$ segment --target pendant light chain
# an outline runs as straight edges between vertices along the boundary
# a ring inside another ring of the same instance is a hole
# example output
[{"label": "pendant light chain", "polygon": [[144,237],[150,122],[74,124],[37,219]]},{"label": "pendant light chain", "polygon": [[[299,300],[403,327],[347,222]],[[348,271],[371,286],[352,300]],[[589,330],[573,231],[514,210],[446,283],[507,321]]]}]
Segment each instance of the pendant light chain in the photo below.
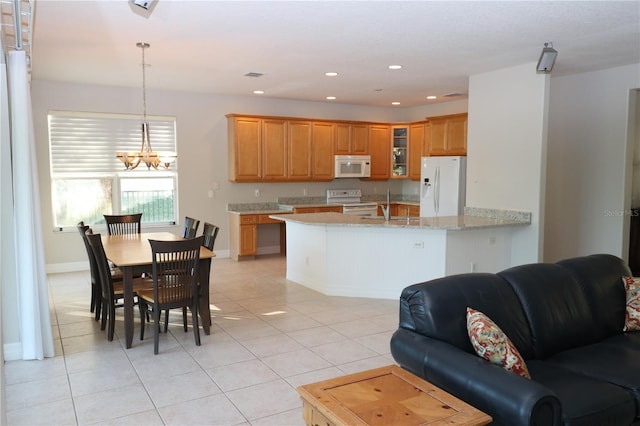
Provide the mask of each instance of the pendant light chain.
[{"label": "pendant light chain", "polygon": [[150,44],[145,42],[139,42],[135,45],[142,49],[142,94],[143,106],[142,137],[142,144],[139,152],[117,152],[116,156],[124,165],[126,170],[132,170],[142,163],[146,165],[149,170],[152,168],[157,170],[159,166],[167,170],[171,163],[175,161],[177,157],[176,153],[172,152],[156,152],[152,151],[149,132],[149,125],[147,121],[146,83],[146,70],[145,49],[150,47]]},{"label": "pendant light chain", "polygon": [[145,49],[151,46],[147,43],[138,42],[137,46],[141,48],[142,52],[142,72],[143,104],[143,121],[147,123],[147,115],[146,92],[146,72]]}]

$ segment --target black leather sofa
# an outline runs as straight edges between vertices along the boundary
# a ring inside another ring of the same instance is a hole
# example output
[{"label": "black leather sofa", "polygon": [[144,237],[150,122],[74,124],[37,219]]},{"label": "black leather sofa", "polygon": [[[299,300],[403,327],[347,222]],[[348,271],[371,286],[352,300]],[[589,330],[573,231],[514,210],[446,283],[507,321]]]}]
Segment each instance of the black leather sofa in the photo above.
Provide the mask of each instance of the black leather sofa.
[{"label": "black leather sofa", "polygon": [[[390,342],[392,355],[399,365],[492,416],[495,425],[621,425],[640,424],[640,332],[623,332],[626,304],[625,292],[621,277],[631,275],[628,265],[616,256],[599,254],[563,260],[557,263],[543,263],[517,266],[496,274],[474,273],[450,276],[410,286],[403,290],[400,300],[400,323]],[[483,312],[501,328],[514,344],[524,359],[531,375],[531,381],[477,356],[467,334],[465,313],[467,306]]]}]

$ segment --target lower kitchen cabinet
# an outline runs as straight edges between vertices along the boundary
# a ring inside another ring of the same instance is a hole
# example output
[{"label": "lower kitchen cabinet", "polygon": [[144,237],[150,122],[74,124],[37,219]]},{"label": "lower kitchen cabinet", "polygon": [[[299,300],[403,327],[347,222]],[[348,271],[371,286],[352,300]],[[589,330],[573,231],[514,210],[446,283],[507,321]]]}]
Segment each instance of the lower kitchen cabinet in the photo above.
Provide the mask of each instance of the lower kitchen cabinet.
[{"label": "lower kitchen cabinet", "polygon": [[[241,214],[229,213],[229,247],[230,257],[235,260],[239,260],[245,258],[254,258],[258,253],[258,227],[262,225],[273,224],[278,224],[280,227],[280,253],[284,255],[286,252],[286,228],[284,222],[276,220],[270,218],[271,213],[249,214]],[[278,212],[278,214],[287,214],[282,212]]]},{"label": "lower kitchen cabinet", "polygon": [[397,212],[397,216],[402,217],[419,217],[420,215],[420,207],[417,205],[412,205],[400,204],[398,205],[397,206],[398,210]]},{"label": "lower kitchen cabinet", "polygon": [[[390,216],[395,217],[420,217],[420,209],[419,205],[410,205],[406,204],[390,203]],[[379,204],[378,209],[378,216],[383,216],[382,209],[383,204]]]}]

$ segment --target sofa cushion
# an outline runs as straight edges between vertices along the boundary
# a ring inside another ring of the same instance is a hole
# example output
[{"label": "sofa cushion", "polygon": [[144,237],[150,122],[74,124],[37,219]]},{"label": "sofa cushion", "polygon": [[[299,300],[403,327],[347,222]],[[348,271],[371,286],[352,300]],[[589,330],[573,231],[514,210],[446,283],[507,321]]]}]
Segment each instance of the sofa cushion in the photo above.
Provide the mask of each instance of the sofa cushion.
[{"label": "sofa cushion", "polygon": [[640,417],[640,351],[637,347],[625,346],[607,340],[599,343],[582,347],[577,347],[557,354],[545,360],[546,362],[594,379],[613,384],[625,389],[636,400],[636,416]]},{"label": "sofa cushion", "polygon": [[621,332],[624,324],[625,316],[625,292],[620,277],[632,275],[628,265],[620,258],[607,254],[597,254],[563,260],[556,263],[568,270],[575,276],[578,283],[583,290],[595,319],[595,326],[591,331],[596,341]]},{"label": "sofa cushion", "polygon": [[624,331],[640,331],[640,278],[628,277],[626,276],[622,278],[625,287],[626,297],[626,309]]},{"label": "sofa cushion", "polygon": [[518,297],[530,325],[535,354],[535,358],[542,359],[567,349],[590,344],[596,341],[593,331],[596,323],[585,295],[572,273],[566,269],[556,264],[530,264],[510,268],[497,274],[509,283]]},{"label": "sofa cushion", "polygon": [[590,378],[561,367],[540,360],[532,360],[528,362],[529,370],[533,380],[545,386],[555,393],[561,401],[563,426],[612,425],[622,425],[631,424],[635,417],[635,403],[631,395],[622,388],[607,382]]},{"label": "sofa cushion", "polygon": [[533,348],[528,324],[515,293],[506,281],[494,274],[482,273],[474,273],[451,276],[409,286],[403,290],[400,299],[400,327],[433,338],[449,343],[471,354],[475,354],[468,337],[465,313],[468,306],[481,311],[491,318],[508,336],[526,360],[533,355]]},{"label": "sofa cushion", "polygon": [[530,376],[525,362],[517,349],[511,341],[495,323],[483,313],[471,308],[467,308],[466,319],[467,317],[467,329],[470,341],[477,354],[488,361],[526,378],[530,378]]}]

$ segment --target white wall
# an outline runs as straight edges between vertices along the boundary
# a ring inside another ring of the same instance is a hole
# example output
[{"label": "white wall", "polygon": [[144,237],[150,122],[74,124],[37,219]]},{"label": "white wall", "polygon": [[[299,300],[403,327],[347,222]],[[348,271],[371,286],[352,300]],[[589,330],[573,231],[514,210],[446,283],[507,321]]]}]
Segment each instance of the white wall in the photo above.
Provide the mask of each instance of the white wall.
[{"label": "white wall", "polygon": [[594,72],[555,78],[551,80],[550,115],[547,176],[548,184],[546,205],[547,219],[545,230],[545,260],[551,261],[563,258],[594,253],[608,253],[627,258],[628,246],[625,242],[628,231],[628,217],[624,214],[630,206],[631,191],[630,182],[632,155],[630,127],[630,90],[640,88],[640,64],[636,64]]},{"label": "white wall", "polygon": [[522,65],[471,76],[469,84],[468,155],[467,166],[467,192],[466,205],[472,207],[525,211],[533,213],[531,226],[514,231],[511,257],[513,265],[541,261],[544,216],[545,166],[547,103],[549,87],[549,76],[535,73],[535,62]]}]

